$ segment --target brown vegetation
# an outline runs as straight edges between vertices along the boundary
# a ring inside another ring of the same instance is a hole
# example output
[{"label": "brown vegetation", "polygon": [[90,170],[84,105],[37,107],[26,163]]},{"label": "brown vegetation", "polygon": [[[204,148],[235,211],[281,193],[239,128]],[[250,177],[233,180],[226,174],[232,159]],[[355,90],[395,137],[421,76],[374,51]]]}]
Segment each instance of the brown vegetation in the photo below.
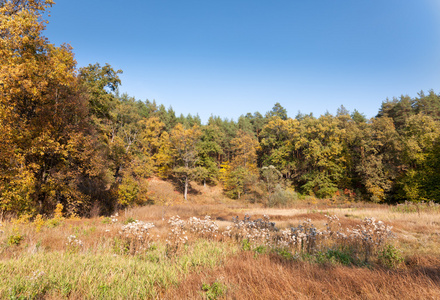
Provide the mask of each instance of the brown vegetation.
[{"label": "brown vegetation", "polygon": [[[32,290],[41,298],[54,299],[71,299],[104,297],[109,299],[128,298],[199,299],[383,299],[437,299],[440,295],[439,210],[426,208],[419,212],[393,206],[373,206],[357,203],[355,208],[328,206],[318,210],[316,204],[281,210],[262,208],[257,205],[230,202],[218,203],[211,202],[204,204],[183,203],[170,206],[151,205],[121,211],[119,216],[84,219],[66,219],[59,215],[51,219],[29,221],[25,216],[18,220],[4,220],[0,229],[0,263],[6,273],[13,265],[16,276],[0,282],[0,295],[11,296],[8,286],[15,286],[17,296],[32,296]],[[216,232],[226,231],[234,216],[241,220],[249,213],[253,221],[265,215],[272,216],[279,231],[262,231],[274,237],[290,226],[297,227],[307,219],[320,231],[326,230],[327,215],[336,215],[342,228],[356,228],[366,216],[374,216],[393,227],[394,237],[386,242],[397,249],[393,254],[404,258],[403,262],[397,259],[393,265],[382,264],[376,253],[368,261],[364,261],[362,245],[348,244],[355,252],[351,253],[352,257],[347,261],[326,255],[326,249],[339,249],[334,242],[317,239],[315,248],[304,250],[295,245],[286,252],[279,251],[273,241],[264,242],[264,235],[258,235],[248,243],[243,240],[235,240]],[[136,230],[125,237],[123,228],[143,227],[147,223],[149,227],[139,243]],[[33,278],[41,273],[42,290],[28,282],[28,278]],[[204,217],[209,214],[215,223],[214,231],[206,231],[212,222]],[[59,281],[50,281],[53,272],[63,274]],[[140,290],[134,287],[144,281],[151,285]],[[70,287],[68,294],[61,291],[64,286]],[[56,255],[60,261],[50,263]],[[121,273],[115,273],[112,268],[118,268]],[[148,273],[151,267],[156,273]]]},{"label": "brown vegetation", "polygon": [[[440,295],[440,259],[434,259],[423,261],[418,261],[416,266],[409,265],[405,268],[398,270],[374,269],[354,267],[319,265],[303,262],[296,262],[286,261],[270,255],[260,255],[256,256],[251,252],[239,254],[227,260],[224,265],[218,267],[213,270],[206,270],[191,274],[175,288],[168,291],[164,297],[168,299],[196,299],[200,298],[202,284],[220,282],[228,287],[224,299],[438,299]],[[411,262],[421,257],[410,259]]]}]

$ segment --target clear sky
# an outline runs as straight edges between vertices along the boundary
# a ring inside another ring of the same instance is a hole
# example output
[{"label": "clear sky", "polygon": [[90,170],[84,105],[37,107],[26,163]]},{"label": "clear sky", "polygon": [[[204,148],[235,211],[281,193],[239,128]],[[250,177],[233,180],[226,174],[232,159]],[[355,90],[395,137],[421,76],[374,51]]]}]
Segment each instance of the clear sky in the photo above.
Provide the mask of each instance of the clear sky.
[{"label": "clear sky", "polygon": [[287,109],[289,116],[294,117],[300,111],[318,116],[328,111],[333,114],[342,103],[350,111],[356,109],[370,117],[375,116],[383,100],[404,94],[415,98],[420,90],[440,92],[440,0],[211,0],[59,0],[52,9],[45,35],[56,45],[67,43],[72,44],[79,67],[98,62],[102,65],[109,63],[114,69],[123,69],[121,93],[125,92],[139,100],[153,100],[168,107],[172,106],[177,114],[199,114],[204,123],[212,115],[236,120],[242,114],[258,111],[264,115],[277,102]]}]

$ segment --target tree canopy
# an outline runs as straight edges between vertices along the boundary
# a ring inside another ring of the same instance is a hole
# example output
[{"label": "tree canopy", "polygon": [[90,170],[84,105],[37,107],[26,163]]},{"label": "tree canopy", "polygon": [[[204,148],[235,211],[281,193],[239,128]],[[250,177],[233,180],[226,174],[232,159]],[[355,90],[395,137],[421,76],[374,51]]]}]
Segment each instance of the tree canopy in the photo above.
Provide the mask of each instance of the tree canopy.
[{"label": "tree canopy", "polygon": [[51,214],[59,202],[67,213],[87,215],[95,205],[104,214],[117,208],[149,202],[148,179],[153,176],[178,181],[182,188],[182,197],[189,200],[188,193],[192,181],[222,185],[226,195],[233,198],[275,203],[274,197],[287,191],[322,197],[332,197],[337,194],[357,195],[358,199],[377,202],[422,201],[440,201],[440,96],[433,91],[421,92],[415,97],[403,96],[383,101],[376,117],[369,120],[358,110],[351,112],[341,105],[335,116],[328,113],[319,117],[300,113],[294,118],[289,117],[285,108],[278,102],[264,115],[259,112],[244,114],[236,121],[213,116],[203,125],[198,115],[177,116],[173,109],[149,100],[142,101],[118,92],[121,70],[116,70],[108,64],[95,63],[78,69],[70,45],[54,46],[43,36],[46,12],[54,4],[51,0],[0,1],[0,212],[5,213]]}]

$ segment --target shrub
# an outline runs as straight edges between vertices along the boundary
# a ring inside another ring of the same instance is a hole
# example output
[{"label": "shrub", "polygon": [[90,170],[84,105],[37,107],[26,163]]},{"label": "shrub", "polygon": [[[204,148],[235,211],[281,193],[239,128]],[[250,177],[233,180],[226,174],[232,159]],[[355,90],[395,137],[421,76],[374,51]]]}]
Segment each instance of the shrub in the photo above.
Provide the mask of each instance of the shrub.
[{"label": "shrub", "polygon": [[253,249],[253,251],[259,254],[262,254],[267,252],[267,250],[265,246],[261,245]]},{"label": "shrub", "polygon": [[242,239],[242,250],[247,251],[251,250],[251,245],[248,239],[244,239],[243,241]]},{"label": "shrub", "polygon": [[15,225],[24,224],[28,224],[31,217],[31,215],[29,214],[23,214],[17,219],[12,220],[12,223]]},{"label": "shrub", "polygon": [[191,217],[187,222],[190,232],[191,232],[203,238],[213,238],[217,237],[219,227],[218,226],[215,222],[211,220],[210,216],[207,215],[203,220],[195,217]]},{"label": "shrub", "polygon": [[33,223],[35,227],[36,231],[36,232],[40,232],[42,228],[45,224],[45,221],[44,221],[42,216],[39,213],[35,218]]},{"label": "shrub", "polygon": [[46,226],[50,228],[54,228],[62,224],[62,223],[61,219],[53,218],[54,219],[49,219],[45,222]]},{"label": "shrub", "polygon": [[8,246],[17,245],[17,247],[24,238],[25,237],[20,234],[17,233],[10,235],[7,240],[7,242]]},{"label": "shrub", "polygon": [[126,225],[131,223],[135,223],[136,221],[134,218],[130,217],[126,220],[125,220],[123,224]]},{"label": "shrub", "polygon": [[379,252],[378,258],[380,263],[384,266],[388,267],[389,268],[394,268],[404,261],[403,257],[401,255],[400,251],[392,245],[386,245],[383,250]]},{"label": "shrub", "polygon": [[113,252],[116,254],[120,255],[124,255],[129,254],[130,250],[130,245],[129,241],[126,240],[119,237],[114,237],[113,240]]},{"label": "shrub", "polygon": [[273,251],[278,255],[284,259],[289,260],[293,260],[297,258],[298,258],[298,256],[294,256],[288,249],[284,248],[277,248]]},{"label": "shrub", "polygon": [[68,252],[74,253],[79,251],[83,246],[83,242],[74,235],[71,235],[67,237],[68,242],[67,240],[66,244]]},{"label": "shrub", "polygon": [[108,224],[112,223],[111,220],[111,218],[109,217],[104,217],[101,219],[101,223],[104,224]]},{"label": "shrub", "polygon": [[225,295],[225,294],[227,290],[226,286],[220,282],[216,281],[210,285],[208,284],[202,284],[202,290],[206,292],[206,299],[210,300],[214,300]]},{"label": "shrub", "polygon": [[353,253],[347,249],[341,250],[343,249],[338,249],[332,250],[334,249],[329,249],[325,254],[326,259],[333,263],[335,262],[340,263],[344,265],[350,265],[354,263]]},{"label": "shrub", "polygon": [[125,254],[128,252],[133,255],[145,250],[149,249],[152,240],[150,234],[149,230],[154,227],[155,224],[136,220],[130,218],[128,224],[123,225],[120,232],[120,247],[121,245],[120,251]]},{"label": "shrub", "polygon": [[233,218],[234,225],[227,227],[223,234],[224,235],[231,238],[241,245],[242,250],[246,251],[251,250],[258,252],[264,249],[273,250],[281,256],[296,256],[321,261],[329,261],[335,263],[340,263],[345,265],[363,263],[368,264],[371,258],[377,258],[378,253],[384,246],[388,238],[391,234],[391,227],[386,225],[382,221],[377,221],[373,218],[365,218],[360,225],[353,228],[347,228],[343,229],[336,216],[327,216],[328,221],[326,230],[320,230],[316,228],[309,219],[304,221],[297,226],[281,230],[276,229],[274,222],[270,222],[267,216],[262,219],[258,219],[253,222],[247,214],[243,220],[238,220],[238,217]]},{"label": "shrub", "polygon": [[60,220],[64,219],[63,214],[63,210],[64,208],[62,204],[60,203],[59,202],[56,206],[54,213],[54,219],[58,219]]},{"label": "shrub", "polygon": [[168,222],[170,226],[170,231],[166,240],[166,254],[169,258],[174,255],[188,242],[188,238],[187,233],[185,229],[186,223],[183,219],[182,221],[178,215],[170,218]]},{"label": "shrub", "polygon": [[53,228],[58,226],[61,225],[63,220],[64,220],[63,213],[63,205],[59,203],[58,203],[54,212],[54,215],[52,219],[48,219],[46,222],[46,226],[50,228]]},{"label": "shrub", "polygon": [[290,205],[295,202],[298,198],[298,194],[292,189],[285,189],[277,184],[274,193],[271,198],[268,202],[268,206],[271,207],[285,207]]},{"label": "shrub", "polygon": [[277,230],[275,227],[275,223],[269,221],[269,217],[265,215],[263,219],[251,220],[250,216],[246,215],[243,220],[239,220],[238,217],[233,218],[233,225],[227,227],[223,234],[224,235],[234,239],[235,241],[240,242],[246,239],[249,243],[249,248],[255,247],[261,245],[267,245],[271,244],[271,232],[275,232]]}]

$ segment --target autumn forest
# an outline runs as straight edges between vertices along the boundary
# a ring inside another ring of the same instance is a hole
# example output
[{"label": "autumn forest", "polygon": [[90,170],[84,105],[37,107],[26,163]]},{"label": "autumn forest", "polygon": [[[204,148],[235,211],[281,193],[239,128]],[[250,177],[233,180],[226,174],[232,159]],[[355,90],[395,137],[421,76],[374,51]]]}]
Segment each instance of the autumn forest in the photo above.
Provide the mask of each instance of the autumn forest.
[{"label": "autumn forest", "polygon": [[356,110],[351,112],[340,106],[335,116],[329,113],[319,116],[299,113],[291,117],[281,104],[276,102],[269,112],[245,113],[237,121],[212,115],[205,125],[196,113],[184,116],[154,101],[143,101],[118,91],[120,71],[107,64],[94,63],[78,69],[70,45],[54,46],[44,36],[46,9],[52,4],[52,0],[0,1],[0,210],[2,214],[52,214],[57,204],[62,203],[66,215],[88,216],[92,207],[98,207],[101,214],[110,214],[116,210],[135,205],[154,204],[157,200],[149,192],[149,178],[158,177],[173,183],[181,193],[183,201],[191,201],[191,182],[220,187],[228,198],[271,206],[285,206],[290,200],[308,196],[327,198],[338,196],[379,203],[389,203],[433,201],[440,204],[440,95],[434,91],[420,92],[417,97],[402,96],[384,101],[373,119]]}]

